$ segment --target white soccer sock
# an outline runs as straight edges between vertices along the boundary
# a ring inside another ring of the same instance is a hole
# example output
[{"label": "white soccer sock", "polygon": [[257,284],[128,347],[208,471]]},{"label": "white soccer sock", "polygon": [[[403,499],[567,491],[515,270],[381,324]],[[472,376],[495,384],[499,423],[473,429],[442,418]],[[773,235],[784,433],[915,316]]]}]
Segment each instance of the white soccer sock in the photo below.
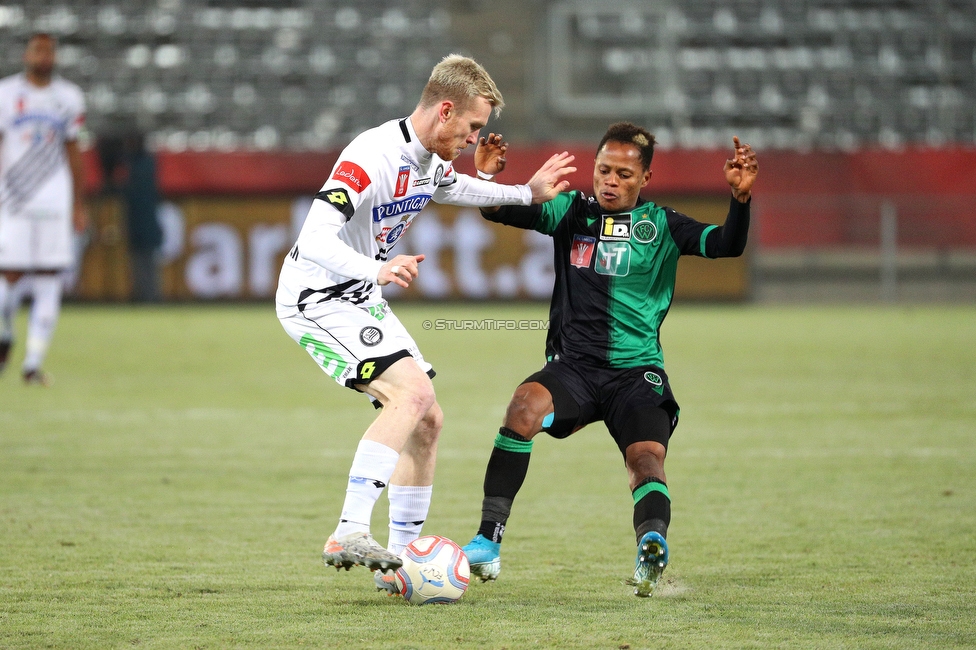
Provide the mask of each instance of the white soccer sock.
[{"label": "white soccer sock", "polygon": [[33,300],[29,317],[26,341],[26,354],[23,365],[24,371],[36,370],[40,368],[52,338],[60,314],[62,283],[62,277],[57,274],[36,275],[32,278]]},{"label": "white soccer sock", "polygon": [[388,550],[398,556],[407,545],[419,537],[424,522],[427,516],[432,496],[432,486],[410,486],[390,485],[388,493],[389,503],[390,527]]},{"label": "white soccer sock", "polygon": [[387,446],[377,442],[361,439],[351,467],[340,521],[334,533],[334,537],[338,538],[354,532],[369,532],[372,511],[376,501],[388,483],[397,463],[399,453]]}]

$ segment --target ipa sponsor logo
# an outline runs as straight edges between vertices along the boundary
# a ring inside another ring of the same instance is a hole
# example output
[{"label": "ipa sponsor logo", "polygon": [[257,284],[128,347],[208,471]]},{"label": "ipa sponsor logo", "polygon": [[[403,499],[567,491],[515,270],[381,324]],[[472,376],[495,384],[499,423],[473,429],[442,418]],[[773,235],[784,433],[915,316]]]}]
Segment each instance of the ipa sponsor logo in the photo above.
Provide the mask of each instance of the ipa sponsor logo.
[{"label": "ipa sponsor logo", "polygon": [[392,195],[396,198],[402,197],[406,195],[409,184],[410,166],[400,166],[397,178],[394,195]]},{"label": "ipa sponsor logo", "polygon": [[348,161],[342,161],[339,164],[332,178],[342,182],[358,193],[360,193],[370,185],[371,181],[363,169],[355,163]]},{"label": "ipa sponsor logo", "polygon": [[588,268],[591,262],[596,240],[595,238],[581,235],[575,235],[572,246],[570,250],[570,259],[571,265],[581,268]]}]

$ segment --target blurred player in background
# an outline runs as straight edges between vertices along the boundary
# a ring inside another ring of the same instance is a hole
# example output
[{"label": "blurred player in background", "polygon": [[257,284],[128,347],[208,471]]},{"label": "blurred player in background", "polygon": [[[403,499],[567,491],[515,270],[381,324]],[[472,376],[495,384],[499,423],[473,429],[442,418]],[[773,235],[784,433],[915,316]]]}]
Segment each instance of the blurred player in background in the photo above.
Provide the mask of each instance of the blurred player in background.
[{"label": "blurred player in background", "polygon": [[[408,118],[393,120],[359,135],[342,151],[330,175],[313,202],[296,244],[285,258],[276,295],[276,312],[286,332],[340,385],[366,393],[382,411],[362,437],[352,463],[340,520],[324,547],[323,562],[337,568],[361,565],[378,571],[374,577],[379,587],[387,588],[393,577],[383,571],[401,566],[399,552],[419,535],[430,504],[442,414],[432,386],[433,369],[382,296],[380,287],[391,282],[406,288],[417,275],[424,255],[390,255],[390,251],[428,201],[464,206],[527,205],[547,201],[569,186],[561,177],[575,170],[567,153],[554,155],[526,185],[506,186],[456,173],[451,164],[464,148],[476,143],[493,110],[497,115],[503,107],[503,98],[485,69],[469,58],[451,54],[435,66],[414,112]],[[370,534],[371,513],[377,498],[388,485],[390,528],[388,550],[377,543]]]},{"label": "blurred player in background", "polygon": [[[514,500],[527,473],[534,436],[541,431],[562,439],[590,423],[603,420],[623,455],[634,502],[634,524],[638,548],[633,583],[636,596],[649,597],[668,561],[666,537],[671,511],[664,466],[668,442],[678,420],[679,409],[665,373],[658,331],[671,305],[679,255],[693,255],[710,258],[739,256],[746,244],[750,216],[751,189],[759,168],[752,148],[735,138],[733,157],[725,163],[724,173],[733,195],[724,226],[701,223],[670,208],[655,205],[638,194],[650,182],[654,137],[644,129],[628,123],[612,124],[598,146],[593,173],[593,197],[575,191],[561,194],[541,205],[481,209],[488,220],[537,231],[553,237],[556,279],[551,303],[545,367],[525,380],[515,391],[494,444],[485,475],[481,526],[475,538],[464,548],[475,576],[492,581],[500,574],[500,544]],[[491,133],[475,156],[479,171],[494,174],[504,169],[506,143]]]},{"label": "blurred player in background", "polygon": [[14,287],[19,281],[26,282],[33,299],[28,324],[22,377],[29,384],[49,385],[51,379],[41,368],[59,317],[64,272],[73,264],[73,231],[81,232],[88,226],[84,202],[84,175],[77,138],[84,121],[84,97],[79,87],[54,74],[56,43],[48,34],[35,34],[29,39],[23,58],[26,71],[0,80],[0,255],[0,372],[5,367],[13,342],[13,318],[20,300]]}]

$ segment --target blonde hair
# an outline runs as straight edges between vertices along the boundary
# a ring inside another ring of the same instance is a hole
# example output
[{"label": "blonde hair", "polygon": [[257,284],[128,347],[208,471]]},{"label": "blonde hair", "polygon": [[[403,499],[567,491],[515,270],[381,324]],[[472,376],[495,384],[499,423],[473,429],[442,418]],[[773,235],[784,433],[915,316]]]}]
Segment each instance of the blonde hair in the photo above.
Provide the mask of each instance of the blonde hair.
[{"label": "blonde hair", "polygon": [[499,116],[504,105],[504,101],[499,90],[485,69],[473,59],[456,54],[451,54],[442,59],[434,68],[421,96],[420,103],[421,108],[428,108],[443,100],[449,100],[455,103],[460,110],[464,110],[472,98],[481,96],[486,99],[494,109],[495,117]]}]

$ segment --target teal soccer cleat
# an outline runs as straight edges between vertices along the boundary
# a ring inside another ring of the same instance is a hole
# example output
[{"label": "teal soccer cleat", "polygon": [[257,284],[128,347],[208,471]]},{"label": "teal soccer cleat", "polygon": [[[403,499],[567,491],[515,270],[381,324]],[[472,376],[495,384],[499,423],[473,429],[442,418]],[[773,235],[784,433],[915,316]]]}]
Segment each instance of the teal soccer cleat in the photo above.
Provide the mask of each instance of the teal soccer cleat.
[{"label": "teal soccer cleat", "polygon": [[479,533],[473,538],[471,542],[462,548],[469,561],[471,574],[478,577],[482,582],[493,581],[498,577],[501,568],[500,553],[500,543],[492,542]]},{"label": "teal soccer cleat", "polygon": [[641,538],[638,547],[634,577],[627,583],[635,587],[634,594],[639,597],[649,597],[653,591],[668,563],[669,555],[667,544],[663,536],[656,532],[650,531]]}]

